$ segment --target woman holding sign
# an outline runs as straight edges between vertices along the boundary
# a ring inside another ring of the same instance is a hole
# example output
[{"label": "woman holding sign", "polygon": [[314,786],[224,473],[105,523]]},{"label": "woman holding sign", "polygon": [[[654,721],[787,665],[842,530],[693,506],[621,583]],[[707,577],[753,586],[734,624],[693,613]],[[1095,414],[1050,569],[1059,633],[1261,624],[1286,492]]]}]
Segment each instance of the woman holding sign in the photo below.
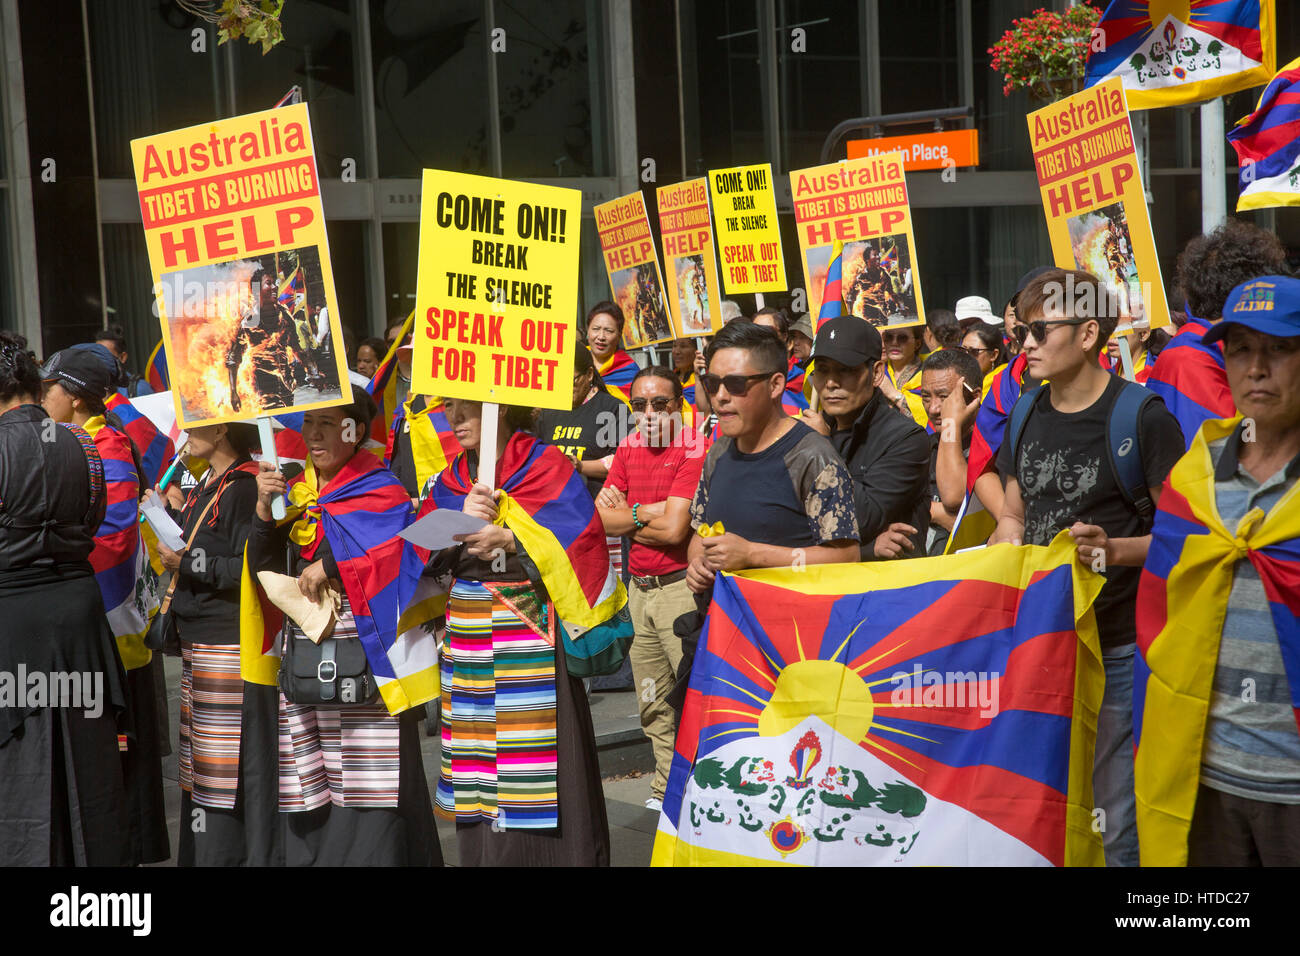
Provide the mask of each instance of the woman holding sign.
[{"label": "woman holding sign", "polygon": [[481,530],[454,538],[463,544],[433,554],[431,568],[451,577],[442,660],[442,765],[436,798],[438,814],[456,821],[460,865],[557,866],[609,866],[609,834],[591,718],[581,680],[574,676],[564,621],[592,628],[618,613],[627,595],[610,569],[602,526],[587,487],[561,452],[524,432],[529,410],[500,406],[495,492],[477,480],[483,405],[448,398],[445,412],[463,451],[432,483],[421,513],[451,509],[484,520]]}]

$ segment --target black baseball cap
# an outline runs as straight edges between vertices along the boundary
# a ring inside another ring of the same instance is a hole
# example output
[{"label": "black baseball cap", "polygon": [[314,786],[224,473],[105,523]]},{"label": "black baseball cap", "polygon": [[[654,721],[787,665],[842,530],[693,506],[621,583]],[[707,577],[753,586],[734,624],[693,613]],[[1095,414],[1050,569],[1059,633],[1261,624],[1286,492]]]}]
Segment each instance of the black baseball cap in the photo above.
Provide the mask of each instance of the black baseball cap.
[{"label": "black baseball cap", "polygon": [[93,352],[85,350],[64,349],[53,355],[42,370],[42,382],[48,384],[58,383],[74,396],[102,403],[113,384],[114,376],[100,359]]},{"label": "black baseball cap", "polygon": [[1051,271],[1058,267],[1052,266],[1040,266],[1032,269],[1020,277],[1013,294],[1004,306],[1003,312],[1005,313],[1006,306],[1014,305],[1019,296],[1025,289],[1029,285],[1032,280],[1045,273]]},{"label": "black baseball cap", "polygon": [[844,315],[824,321],[815,336],[813,358],[827,358],[847,367],[855,367],[876,362],[882,357],[882,341],[879,331],[868,321],[857,317]]}]

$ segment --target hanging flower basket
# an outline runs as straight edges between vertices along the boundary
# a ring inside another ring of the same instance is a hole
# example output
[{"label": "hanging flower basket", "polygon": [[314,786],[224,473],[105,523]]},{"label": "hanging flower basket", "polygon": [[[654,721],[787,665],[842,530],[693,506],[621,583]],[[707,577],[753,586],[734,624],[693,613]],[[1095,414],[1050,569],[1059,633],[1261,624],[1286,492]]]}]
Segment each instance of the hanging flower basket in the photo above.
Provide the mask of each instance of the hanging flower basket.
[{"label": "hanging flower basket", "polygon": [[1033,15],[1015,20],[999,41],[987,51],[992,57],[990,67],[1004,76],[1003,96],[1009,96],[1017,89],[1027,90],[1032,98],[1050,103],[1081,90],[1090,47],[1100,34],[1096,29],[1101,13],[1100,9],[1081,2],[1063,13],[1039,9]]}]

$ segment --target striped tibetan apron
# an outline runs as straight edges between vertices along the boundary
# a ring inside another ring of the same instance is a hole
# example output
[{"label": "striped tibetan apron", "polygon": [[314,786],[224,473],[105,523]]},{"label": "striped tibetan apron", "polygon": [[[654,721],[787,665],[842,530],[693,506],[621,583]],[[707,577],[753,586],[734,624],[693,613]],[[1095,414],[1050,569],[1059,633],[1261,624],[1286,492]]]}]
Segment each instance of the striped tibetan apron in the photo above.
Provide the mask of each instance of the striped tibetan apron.
[{"label": "striped tibetan apron", "polygon": [[554,619],[531,584],[491,583],[491,589],[477,582],[454,579],[448,600],[441,668],[442,757],[435,807],[440,816],[466,824],[489,821],[498,829],[552,829],[558,827],[555,648],[546,622]]},{"label": "striped tibetan apron", "polygon": [[236,806],[242,717],[243,683],[240,672],[240,648],[238,644],[224,645],[191,644],[182,642],[182,670],[180,692],[180,716],[178,778],[181,789],[191,793],[194,804],[209,808],[233,810]]}]

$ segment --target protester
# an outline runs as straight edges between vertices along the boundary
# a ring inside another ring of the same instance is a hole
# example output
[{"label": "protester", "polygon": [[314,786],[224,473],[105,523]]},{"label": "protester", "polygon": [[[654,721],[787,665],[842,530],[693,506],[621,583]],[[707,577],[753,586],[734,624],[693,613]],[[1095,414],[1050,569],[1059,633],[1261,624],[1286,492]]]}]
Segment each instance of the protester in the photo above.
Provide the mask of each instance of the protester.
[{"label": "protester", "polygon": [[629,407],[612,396],[595,367],[594,358],[587,348],[580,345],[575,348],[572,410],[543,409],[538,413],[535,430],[539,439],[558,448],[568,457],[585,481],[593,499],[602,487],[609,470],[611,459],[619,445],[635,428]]},{"label": "protester", "polygon": [[1296,489],[1300,468],[1300,279],[1270,275],[1238,285],[1228,296],[1220,322],[1204,333],[1203,346],[1222,342],[1226,373],[1239,418],[1207,421],[1170,474],[1161,497],[1139,592],[1138,642],[1143,651],[1135,720],[1142,731],[1136,769],[1141,854],[1143,865],[1244,866],[1300,866],[1300,741],[1294,707],[1300,684],[1295,648],[1300,600],[1294,570],[1300,557],[1300,507]]},{"label": "protester", "polygon": [[387,344],[385,350],[385,354],[397,342],[405,328],[409,317],[405,315],[398,315],[392,317],[385,332],[385,337]]},{"label": "protester", "polygon": [[[1134,381],[1140,384],[1147,383],[1159,353],[1169,340],[1169,336],[1161,329],[1153,329],[1135,324],[1133,332],[1125,337],[1129,345],[1130,355],[1134,372]],[[1105,362],[1113,373],[1123,375],[1123,366],[1119,336],[1113,336],[1108,343],[1104,354]]]},{"label": "protester", "polygon": [[116,721],[126,706],[125,679],[90,561],[95,532],[105,518],[107,493],[102,460],[90,435],[76,426],[55,427],[39,404],[42,375],[20,337],[0,330],[0,493],[5,519],[0,525],[0,616],[5,622],[5,639],[0,641],[0,674],[41,673],[69,688],[69,699],[19,700],[0,708],[0,860],[11,866],[124,866],[132,864],[131,826]]},{"label": "protester", "polygon": [[953,311],[941,308],[927,310],[923,330],[924,357],[938,350],[958,345],[962,337],[962,330]]},{"label": "protester", "polygon": [[878,385],[887,403],[914,420],[919,426],[924,427],[927,421],[923,404],[916,392],[920,385],[921,347],[923,339],[923,327],[913,326],[901,328],[883,328],[880,333],[882,337],[885,361],[884,374]]},{"label": "protester", "polygon": [[718,332],[706,349],[707,372],[700,381],[717,409],[719,433],[707,456],[690,510],[693,529],[722,523],[723,534],[690,537],[687,579],[693,592],[708,592],[716,571],[766,567],[789,567],[796,558],[804,565],[858,560],[860,555],[853,483],[830,442],[803,422],[786,415],[781,405],[786,375],[785,350],[775,333],[752,323],[732,323]]},{"label": "protester", "polygon": [[983,385],[982,390],[986,390],[988,377],[997,369],[1004,365],[1008,357],[1001,333],[997,327],[982,323],[977,323],[970,326],[961,341],[961,347],[968,353],[975,358],[980,368]]},{"label": "protester", "polygon": [[127,381],[122,387],[124,396],[129,398],[152,394],[154,390],[143,376],[129,371],[127,345],[124,331],[120,325],[113,325],[99,331],[93,341],[107,349],[126,371]]},{"label": "protester", "polygon": [[[1052,270],[1033,278],[1017,299],[1017,312],[1029,331],[1023,346],[1030,376],[1051,382],[1021,396],[1011,418],[1024,417],[1018,434],[1006,434],[996,462],[1006,481],[1004,504],[991,543],[1047,545],[1063,528],[1071,531],[1081,561],[1107,577],[1094,608],[1107,681],[1098,723],[1094,770],[1094,801],[1105,813],[1103,839],[1108,865],[1136,866],[1138,861],[1133,786],[1132,699],[1136,596],[1139,568],[1146,556],[1153,502],[1158,501],[1161,484],[1183,449],[1177,421],[1154,395],[1101,369],[1097,359],[1118,321],[1116,301],[1092,275],[1080,271]],[[1111,462],[1115,438],[1123,433],[1134,458],[1137,486],[1130,485],[1122,465]]]},{"label": "protester", "polygon": [[1146,384],[1161,397],[1178,420],[1188,447],[1204,420],[1233,417],[1235,411],[1226,376],[1221,346],[1205,343],[1204,335],[1219,318],[1229,291],[1255,276],[1287,272],[1287,251],[1275,234],[1236,219],[1228,219],[1211,233],[1192,239],[1178,256],[1176,284],[1186,300],[1187,321],[1164,348]]},{"label": "protester", "polygon": [[598,511],[607,534],[627,536],[630,540],[628,564],[631,574],[628,603],[635,634],[630,656],[641,724],[654,749],[655,771],[646,807],[661,810],[673,754],[677,720],[668,700],[682,656],[682,640],[673,633],[674,620],[696,607],[685,579],[691,502],[700,479],[707,441],[690,427],[682,425],[674,411],[681,401],[681,384],[675,372],[661,367],[648,367],[640,371],[632,383],[632,409],[637,419],[637,430],[619,445],[603,489],[597,497]]},{"label": "protester", "polygon": [[972,326],[985,325],[996,328],[1002,327],[1003,319],[993,314],[989,300],[983,296],[971,295],[959,299],[955,304],[953,313],[962,331],[969,331]]},{"label": "protester", "polygon": [[776,307],[764,307],[757,312],[752,320],[754,324],[769,328],[776,333],[786,351],[787,380],[784,406],[788,414],[797,415],[808,408],[808,402],[803,393],[805,374],[804,368],[792,351],[789,334],[791,323],[790,317],[786,310]]},{"label": "protester", "polygon": [[368,379],[372,379],[380,364],[387,353],[388,347],[382,338],[369,337],[362,340],[357,348],[355,370]]},{"label": "protester", "polygon": [[731,300],[722,300],[721,307],[721,315],[723,325],[740,318],[744,318],[744,312],[737,303]]},{"label": "protester", "polygon": [[[483,405],[449,398],[446,411],[463,451],[433,483],[421,513],[437,509],[459,510],[490,523],[480,531],[456,537],[462,544],[438,553],[431,561],[432,574],[451,575],[442,658],[442,762],[437,791],[437,813],[455,821],[460,866],[608,866],[610,861],[609,834],[592,723],[582,682],[569,674],[563,620],[590,626],[611,607],[616,611],[626,599],[599,542],[604,535],[590,495],[559,450],[543,444],[525,430],[531,416],[528,409],[500,406],[494,491],[479,481],[478,469]],[[588,596],[600,595],[599,608]]]},{"label": "protester", "polygon": [[821,400],[821,414],[805,413],[803,421],[828,438],[846,466],[852,482],[855,511],[864,560],[922,555],[928,523],[929,503],[927,469],[931,451],[925,432],[905,417],[896,414],[874,383],[884,383],[881,336],[876,327],[853,316],[843,316],[824,322],[816,337],[813,384]]},{"label": "protester", "polygon": [[123,773],[128,795],[131,824],[131,858],[136,863],[161,863],[170,857],[163,796],[162,761],[163,748],[155,689],[161,664],[143,643],[157,604],[153,590],[155,579],[142,546],[138,520],[142,466],[139,454],[117,417],[105,409],[104,400],[126,381],[125,371],[104,345],[94,344],[70,348],[52,356],[43,373],[43,407],[53,421],[77,425],[92,437],[101,458],[106,486],[106,514],[96,533],[90,559],[127,678],[126,748],[123,754]]},{"label": "protester", "polygon": [[683,337],[674,340],[672,346],[672,360],[674,372],[682,387],[681,403],[682,407],[682,423],[694,428],[697,418],[697,395],[695,366],[698,349],[695,338]]},{"label": "protester", "polygon": [[923,364],[919,394],[925,404],[931,436],[930,477],[930,526],[925,553],[929,555],[942,554],[959,512],[965,489],[965,473],[975,413],[980,401],[982,378],[979,365],[973,356],[961,349],[949,348],[932,353]]},{"label": "protester", "polygon": [[596,303],[588,312],[586,326],[586,343],[605,388],[610,394],[626,404],[630,397],[630,384],[638,368],[636,361],[621,346],[625,320],[622,310],[613,302],[607,300]]},{"label": "protester", "polygon": [[[345,706],[316,706],[288,701],[282,688],[278,701],[280,813],[288,814],[283,833],[286,865],[441,865],[441,856],[420,749],[419,724],[423,708],[413,707],[394,717],[382,700]],[[258,502],[248,542],[248,568],[296,576],[300,592],[314,604],[338,600],[331,641],[360,640],[363,616],[378,631],[377,642],[392,641],[397,618],[395,586],[380,590],[376,584],[395,570],[378,566],[374,551],[388,540],[377,515],[411,510],[405,491],[374,454],[363,448],[376,407],[365,392],[356,391],[350,404],[304,412],[302,435],[310,456],[305,479],[293,485],[296,520],[277,525],[271,517],[271,500],[287,491],[286,477],[264,459],[257,477]],[[284,646],[304,635],[298,624],[285,615]],[[378,671],[370,646],[363,649],[372,671]]]},{"label": "protester", "polygon": [[788,343],[791,354],[799,366],[806,372],[811,356],[815,334],[808,314],[803,314],[790,326]]},{"label": "protester", "polygon": [[1025,323],[1022,317],[1018,314],[1017,299],[1030,282],[1055,267],[1051,266],[1038,266],[1022,275],[1018,281],[1014,292],[1004,307],[1002,315],[1003,319],[1004,341],[1011,356],[1020,355],[1025,335]]}]

